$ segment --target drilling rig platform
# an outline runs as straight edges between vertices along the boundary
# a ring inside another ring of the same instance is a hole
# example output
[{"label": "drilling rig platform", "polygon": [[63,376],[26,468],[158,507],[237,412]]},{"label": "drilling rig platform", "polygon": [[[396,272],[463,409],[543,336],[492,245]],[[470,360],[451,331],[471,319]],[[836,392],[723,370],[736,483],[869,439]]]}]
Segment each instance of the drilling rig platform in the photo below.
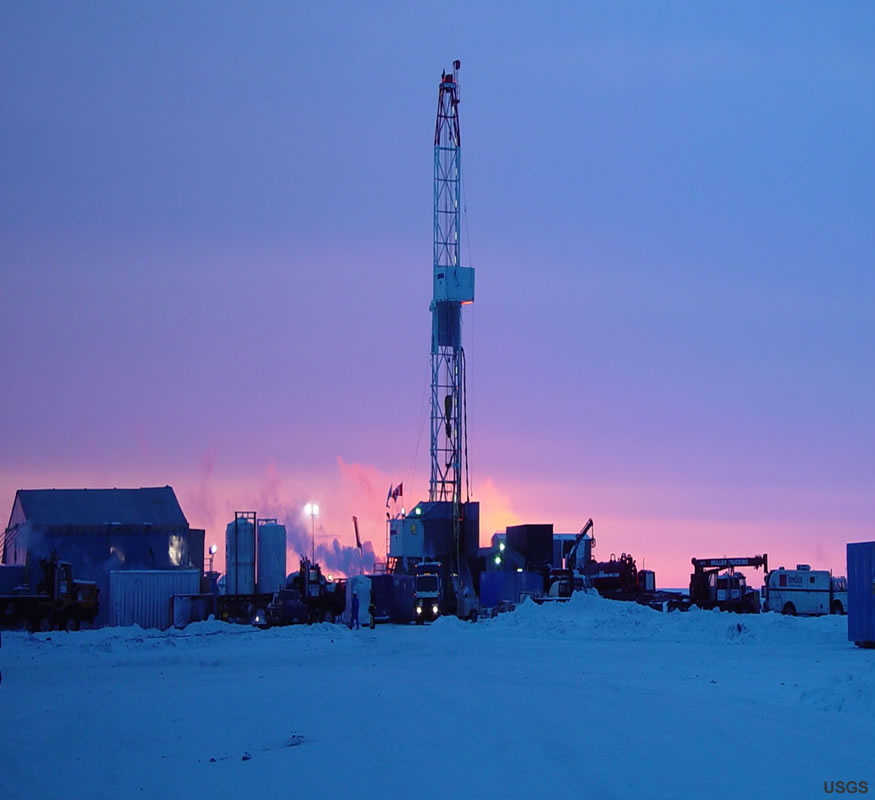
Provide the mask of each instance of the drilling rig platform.
[{"label": "drilling rig platform", "polygon": [[425,563],[430,582],[439,575],[440,600],[434,603],[441,611],[476,620],[478,605],[479,504],[471,501],[467,465],[467,411],[465,350],[462,345],[462,307],[474,302],[474,268],[461,265],[461,143],[459,110],[460,96],[458,75],[461,61],[454,61],[452,71],[441,73],[434,137],[433,294],[431,304],[430,480],[428,500],[418,503],[410,513],[390,520],[388,571],[418,574]]}]

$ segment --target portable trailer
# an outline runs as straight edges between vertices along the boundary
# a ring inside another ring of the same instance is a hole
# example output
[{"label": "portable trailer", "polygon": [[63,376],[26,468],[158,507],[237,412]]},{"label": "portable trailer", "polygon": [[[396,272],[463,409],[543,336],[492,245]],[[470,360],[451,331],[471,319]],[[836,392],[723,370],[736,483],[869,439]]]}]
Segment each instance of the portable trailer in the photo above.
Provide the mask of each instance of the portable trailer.
[{"label": "portable trailer", "polygon": [[377,574],[369,576],[370,586],[370,602],[373,606],[375,623],[381,623],[408,624],[418,617],[415,612],[416,602],[416,576],[396,574]]},{"label": "portable trailer", "polygon": [[787,570],[783,566],[766,574],[762,593],[764,610],[779,612],[786,615],[808,615],[843,614],[847,612],[848,604],[848,590],[846,577],[833,576],[829,570],[812,570],[808,564],[798,564],[795,570]]},{"label": "portable trailer", "polygon": [[768,555],[764,554],[751,557],[690,559],[695,571],[691,574],[689,602],[703,609],[719,608],[720,610],[744,613],[760,613],[760,593],[747,585],[745,575],[735,572],[735,568],[749,566],[755,569],[763,568],[768,574]]}]

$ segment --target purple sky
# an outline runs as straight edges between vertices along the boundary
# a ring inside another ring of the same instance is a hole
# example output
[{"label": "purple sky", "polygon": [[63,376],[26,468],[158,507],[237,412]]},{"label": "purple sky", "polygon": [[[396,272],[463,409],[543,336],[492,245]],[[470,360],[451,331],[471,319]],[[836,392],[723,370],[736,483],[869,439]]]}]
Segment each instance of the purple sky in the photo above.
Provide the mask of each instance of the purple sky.
[{"label": "purple sky", "polygon": [[10,509],[16,487],[175,485],[189,519],[218,541],[234,508],[292,509],[313,498],[323,506],[319,536],[352,542],[351,514],[359,514],[379,554],[387,484],[404,480],[408,505],[426,490],[428,440],[425,412],[430,326],[433,125],[440,71],[461,58],[463,164],[467,210],[463,259],[477,268],[477,303],[465,310],[472,478],[488,529],[514,521],[551,521],[567,532],[595,517],[600,555],[630,550],[665,586],[686,583],[690,556],[769,554],[781,563],[804,561],[844,572],[844,542],[875,538],[875,425],[872,356],[875,339],[875,10],[867,4],[566,4],[2,3],[0,255],[4,328],[0,349],[5,388],[0,419],[0,494]]}]

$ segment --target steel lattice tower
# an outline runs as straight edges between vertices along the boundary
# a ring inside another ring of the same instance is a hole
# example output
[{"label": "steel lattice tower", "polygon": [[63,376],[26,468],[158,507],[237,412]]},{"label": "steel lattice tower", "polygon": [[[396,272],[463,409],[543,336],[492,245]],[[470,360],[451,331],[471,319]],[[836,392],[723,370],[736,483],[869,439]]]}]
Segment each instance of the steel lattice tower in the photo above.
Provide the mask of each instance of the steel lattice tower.
[{"label": "steel lattice tower", "polygon": [[432,314],[432,363],[430,444],[431,466],[429,492],[430,501],[452,501],[457,510],[461,502],[462,474],[462,451],[465,434],[463,408],[465,400],[465,362],[461,339],[461,306],[474,301],[474,269],[460,266],[461,202],[461,155],[458,72],[461,64],[456,60],[451,74],[441,73],[434,143],[434,190],[433,299],[430,307]]}]

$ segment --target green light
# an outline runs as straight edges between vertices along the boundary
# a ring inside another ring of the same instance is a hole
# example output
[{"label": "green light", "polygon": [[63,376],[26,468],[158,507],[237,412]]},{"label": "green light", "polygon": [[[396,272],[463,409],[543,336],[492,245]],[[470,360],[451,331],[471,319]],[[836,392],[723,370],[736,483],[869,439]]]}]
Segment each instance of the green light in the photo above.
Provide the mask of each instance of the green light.
[{"label": "green light", "polygon": [[422,514],[422,511],[420,507],[416,507],[415,512],[416,515],[419,516]]},{"label": "green light", "polygon": [[503,541],[499,543],[499,548],[502,553],[505,549],[505,544]]},{"label": "green light", "polygon": [[501,559],[500,555],[496,555],[494,560],[496,565],[500,565],[501,563]]}]

